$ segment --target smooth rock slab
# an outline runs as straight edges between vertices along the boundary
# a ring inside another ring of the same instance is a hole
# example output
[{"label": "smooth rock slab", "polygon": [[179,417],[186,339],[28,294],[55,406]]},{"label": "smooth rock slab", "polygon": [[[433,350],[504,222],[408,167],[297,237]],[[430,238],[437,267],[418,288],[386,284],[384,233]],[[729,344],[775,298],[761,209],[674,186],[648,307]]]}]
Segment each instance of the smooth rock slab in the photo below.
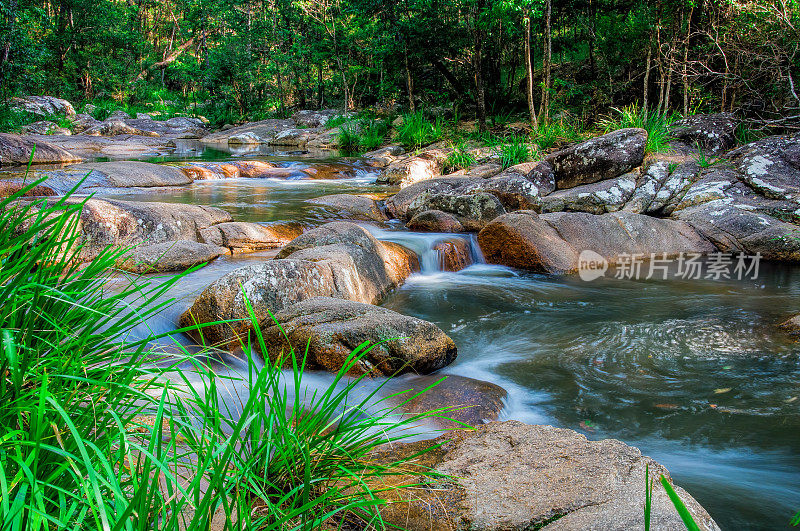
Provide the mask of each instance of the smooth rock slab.
[{"label": "smooth rock slab", "polygon": [[[371,374],[388,376],[409,372],[426,374],[446,366],[455,359],[457,352],[454,342],[436,326],[428,322],[369,304],[326,297],[315,297],[290,306],[275,314],[275,319],[281,326],[266,324],[262,330],[269,356],[272,361],[294,349],[299,359],[307,352],[306,363],[309,368],[322,368],[331,372],[338,372],[344,365],[350,353],[365,342],[374,345],[350,370],[350,374]],[[284,357],[285,363],[291,365],[291,357]]]},{"label": "smooth rock slab", "polygon": [[779,199],[800,200],[800,133],[791,136],[781,137],[769,137],[746,145],[736,150],[731,159],[737,162],[743,180],[761,194],[768,198]]},{"label": "smooth rock slab", "polygon": [[706,153],[717,154],[736,146],[735,132],[739,122],[732,113],[709,114],[696,115],[674,122],[670,127],[672,136],[684,143],[692,147],[700,146]]},{"label": "smooth rock slab", "polygon": [[[426,448],[434,448],[417,458],[417,462],[447,476],[438,480],[426,480],[413,474],[386,480],[388,485],[411,484],[423,480],[429,487],[387,491],[391,503],[381,507],[383,517],[388,523],[412,531],[435,530],[521,530],[525,529],[580,530],[589,529],[625,531],[642,528],[646,470],[657,480],[652,499],[651,529],[676,530],[685,529],[680,517],[657,478],[662,474],[669,480],[669,473],[664,467],[634,448],[614,439],[591,441],[573,430],[508,421],[485,424],[472,431],[451,432],[431,441],[396,445],[376,455],[377,460],[389,462],[399,457],[410,456]],[[676,491],[702,530],[720,529],[707,512],[683,489],[676,487]]]},{"label": "smooth rock slab", "polygon": [[302,226],[296,223],[282,223],[262,224],[247,222],[225,222],[200,230],[200,238],[205,243],[227,248],[233,253],[245,253],[278,248],[293,240],[303,232]]},{"label": "smooth rock slab", "polygon": [[127,257],[117,263],[117,268],[136,273],[153,273],[173,271],[183,271],[196,265],[210,261],[227,252],[225,248],[186,240],[173,241],[158,244],[139,246],[133,249]]},{"label": "smooth rock slab", "polygon": [[134,161],[116,161],[111,162],[88,163],[71,166],[63,170],[53,170],[37,173],[37,177],[46,177],[45,184],[57,190],[65,192],[80,183],[79,192],[95,188],[123,188],[146,187],[181,186],[191,184],[192,179],[177,167]]},{"label": "smooth rock slab", "polygon": [[335,211],[345,218],[350,219],[369,221],[386,221],[388,218],[379,205],[377,201],[371,198],[367,197],[349,194],[333,194],[307,200],[306,202],[326,207]]}]

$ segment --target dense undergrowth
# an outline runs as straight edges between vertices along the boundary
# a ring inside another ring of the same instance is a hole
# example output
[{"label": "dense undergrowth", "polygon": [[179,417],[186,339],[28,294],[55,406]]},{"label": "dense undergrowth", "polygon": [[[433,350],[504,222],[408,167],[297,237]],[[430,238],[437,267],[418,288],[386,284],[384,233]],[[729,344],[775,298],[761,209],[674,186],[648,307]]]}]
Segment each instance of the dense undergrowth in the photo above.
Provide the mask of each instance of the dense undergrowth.
[{"label": "dense undergrowth", "polygon": [[22,200],[25,189],[0,203],[0,402],[0,530],[88,529],[145,530],[208,529],[214,519],[225,529],[312,529],[329,522],[358,520],[377,529],[384,527],[377,509],[383,501],[371,480],[408,471],[406,463],[377,464],[366,457],[377,445],[410,437],[425,416],[446,414],[445,410],[406,417],[398,414],[403,402],[415,398],[402,396],[391,405],[372,394],[356,400],[352,391],[361,381],[344,375],[371,347],[360,345],[328,386],[312,391],[304,382],[303,353],[288,352],[293,370],[281,370],[283,360],[265,364],[244,344],[245,370],[220,373],[203,364],[210,350],[194,356],[177,345],[169,355],[151,349],[154,336],[136,337],[132,328],[170,303],[157,301],[174,285],[175,279],[160,283],[114,273],[113,266],[127,251],[109,249],[87,264],[78,260],[82,245],[76,229],[83,202],[77,199]]}]

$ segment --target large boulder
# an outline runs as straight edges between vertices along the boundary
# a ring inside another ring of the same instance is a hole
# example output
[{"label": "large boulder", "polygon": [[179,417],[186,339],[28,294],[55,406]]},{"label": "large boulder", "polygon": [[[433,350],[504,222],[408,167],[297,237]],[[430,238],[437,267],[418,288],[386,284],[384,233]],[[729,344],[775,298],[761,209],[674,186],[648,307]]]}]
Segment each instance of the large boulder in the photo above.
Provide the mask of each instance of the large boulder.
[{"label": "large boulder", "polygon": [[484,192],[476,192],[467,194],[433,193],[421,193],[408,207],[408,215],[413,216],[422,212],[436,210],[453,214],[466,231],[478,231],[492,220],[506,212],[500,200],[492,194]]},{"label": "large boulder", "polygon": [[405,152],[401,146],[391,145],[369,152],[365,153],[361,156],[369,166],[377,168],[385,168],[397,160]]},{"label": "large boulder", "polygon": [[72,166],[61,170],[50,170],[37,173],[37,177],[46,177],[45,184],[57,190],[64,192],[80,184],[79,191],[85,191],[97,188],[122,188],[145,187],[180,186],[190,184],[193,180],[177,167],[134,161],[113,161],[81,164]]},{"label": "large boulder", "polygon": [[643,129],[630,128],[618,130],[570,147],[549,155],[545,159],[553,168],[557,189],[564,189],[617,177],[641,165],[644,159],[645,149],[647,141],[647,132]]},{"label": "large boulder", "polygon": [[429,232],[458,233],[465,230],[463,226],[453,214],[436,210],[427,210],[417,214],[407,223],[407,227],[412,231]]},{"label": "large boulder", "polygon": [[743,180],[761,194],[769,198],[776,199],[800,200],[800,132],[792,136],[779,136],[769,137],[743,146],[730,155],[737,164]]},{"label": "large boulder", "polygon": [[524,269],[550,273],[571,273],[577,271],[579,254],[584,251],[592,251],[600,255],[611,265],[619,263],[627,257],[636,254],[646,259],[653,254],[673,256],[683,253],[711,253],[716,248],[686,223],[625,212],[618,212],[600,215],[561,212],[538,215],[531,211],[520,211],[507,214],[496,219],[479,233],[478,242],[488,262]]},{"label": "large boulder", "polygon": [[124,270],[140,274],[176,271],[183,271],[199,264],[211,261],[221,255],[226,253],[226,249],[216,246],[185,240],[180,240],[150,245],[137,246],[127,255],[117,263],[117,267]]},{"label": "large boulder", "polygon": [[223,222],[200,230],[199,237],[204,243],[226,248],[232,253],[245,253],[278,248],[293,240],[303,232],[303,227],[296,223],[277,223],[263,224],[247,222]]},{"label": "large boulder", "polygon": [[454,342],[436,326],[428,322],[369,304],[327,297],[315,297],[290,306],[275,314],[275,319],[280,325],[266,323],[262,331],[269,357],[273,360],[284,354],[285,364],[292,365],[291,356],[286,356],[293,348],[299,360],[304,357],[308,369],[321,368],[337,373],[345,364],[351,352],[367,341],[372,346],[350,370],[350,374],[372,374],[389,376],[408,372],[426,374],[444,367],[454,360],[457,352]]},{"label": "large boulder", "polygon": [[363,228],[352,223],[332,222],[307,232],[285,246],[278,254],[276,260],[238,269],[220,278],[206,288],[181,318],[181,325],[230,321],[224,325],[214,325],[204,328],[202,332],[206,340],[234,348],[252,328],[245,298],[251,303],[259,324],[271,321],[270,312],[279,312],[291,305],[316,296],[323,296],[374,304],[415,270],[419,269],[416,254],[396,244],[385,244],[376,240]]},{"label": "large boulder", "polygon": [[[375,458],[382,462],[393,462],[400,458],[414,458],[419,466],[432,469],[443,476],[440,480],[413,474],[376,481],[375,488],[423,483],[422,487],[410,489],[390,489],[384,492],[391,503],[382,506],[381,512],[385,522],[413,531],[439,529],[456,531],[463,529],[495,531],[531,529],[576,530],[580,529],[627,530],[642,528],[647,472],[655,481],[651,510],[652,529],[685,529],[681,517],[657,480],[662,474],[671,482],[668,470],[635,448],[613,439],[590,441],[573,430],[508,421],[484,424],[473,430],[460,430],[448,433],[432,441],[394,445],[376,453]],[[676,486],[676,491],[702,530],[719,530],[711,516],[686,491]]]},{"label": "large boulder", "polygon": [[442,271],[457,272],[473,264],[473,259],[470,245],[466,239],[454,237],[439,241],[433,245],[432,249],[437,255],[440,267]]},{"label": "large boulder", "polygon": [[67,100],[51,96],[27,96],[20,98],[12,98],[9,102],[12,108],[27,112],[41,116],[48,116],[57,114],[61,114],[68,117],[75,116],[76,113],[71,103]]},{"label": "large boulder", "polygon": [[387,220],[388,218],[381,208],[378,201],[369,197],[347,194],[333,194],[307,200],[308,203],[324,207],[335,212],[345,219],[382,222]]},{"label": "large boulder", "polygon": [[17,135],[0,133],[0,164],[28,164],[31,160],[34,164],[65,163],[80,162],[81,158],[60,147],[43,140],[33,139]]},{"label": "large boulder", "polygon": [[83,242],[82,255],[83,260],[91,260],[108,246],[126,246],[149,245],[182,240],[195,241],[202,230],[215,224],[231,221],[231,217],[227,212],[213,207],[167,203],[90,199],[86,201],[81,214],[80,227]]},{"label": "large boulder", "polygon": [[457,176],[455,177],[440,177],[416,183],[402,189],[395,195],[387,199],[385,203],[388,211],[395,218],[406,221],[410,219],[414,215],[409,213],[409,207],[420,195],[427,194],[452,193],[457,194],[465,186],[475,182],[475,180],[468,177]]},{"label": "large boulder", "polygon": [[307,128],[317,128],[325,125],[329,119],[341,114],[341,111],[334,109],[326,109],[322,110],[300,110],[294,113],[291,118],[298,127]]},{"label": "large boulder", "polygon": [[705,153],[717,154],[735,147],[736,143],[735,133],[739,122],[732,113],[717,113],[696,115],[671,123],[670,129],[671,135],[679,141],[692,147],[700,147]]}]

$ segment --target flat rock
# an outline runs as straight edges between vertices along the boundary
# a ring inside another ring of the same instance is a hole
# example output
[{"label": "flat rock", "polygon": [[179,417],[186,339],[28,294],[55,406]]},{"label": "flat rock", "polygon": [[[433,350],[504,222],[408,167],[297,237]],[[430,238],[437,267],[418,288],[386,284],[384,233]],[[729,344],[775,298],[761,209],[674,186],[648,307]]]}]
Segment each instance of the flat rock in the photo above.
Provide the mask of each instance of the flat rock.
[{"label": "flat rock", "polygon": [[397,185],[401,187],[405,187],[419,182],[428,180],[441,175],[443,164],[447,157],[449,151],[435,148],[426,150],[417,155],[408,156],[400,159],[388,165],[377,179],[378,183]]},{"label": "flat rock", "polygon": [[0,133],[0,164],[28,164],[31,160],[35,164],[64,163],[81,162],[81,158],[62,148],[47,141],[17,135]]},{"label": "flat rock", "polygon": [[407,213],[412,216],[425,211],[436,210],[453,214],[466,231],[477,231],[481,229],[492,220],[506,212],[500,200],[495,196],[489,193],[476,191],[475,193],[464,194],[436,193],[422,193],[408,206]]},{"label": "flat rock", "polygon": [[322,206],[334,210],[346,219],[383,222],[389,219],[380,207],[378,201],[368,197],[349,194],[333,194],[307,200],[308,203]]},{"label": "flat rock", "polygon": [[645,149],[647,141],[647,132],[643,129],[630,128],[618,130],[589,140],[549,155],[543,159],[553,167],[557,189],[564,189],[617,177],[641,165],[644,159]]},{"label": "flat rock", "polygon": [[204,136],[200,141],[205,144],[266,144],[281,131],[295,128],[295,121],[288,119],[270,119],[261,121],[249,123]]},{"label": "flat rock", "polygon": [[636,214],[621,212],[598,215],[562,212],[538,215],[531,211],[520,211],[507,214],[493,221],[478,234],[478,241],[487,262],[548,273],[571,273],[577,271],[579,254],[583,251],[591,250],[603,257],[612,265],[618,263],[623,257],[638,254],[648,259],[652,253],[674,256],[680,253],[711,253],[716,248],[688,224]]},{"label": "flat rock", "polygon": [[224,222],[200,230],[199,237],[204,243],[226,248],[232,253],[245,253],[281,247],[294,239],[303,232],[303,227],[296,223],[277,223],[263,224],[247,222]]},{"label": "flat rock", "polygon": [[6,198],[18,193],[24,189],[27,189],[20,197],[46,197],[56,195],[56,192],[51,188],[46,186],[38,185],[30,187],[31,183],[16,179],[14,180],[0,180],[0,198]]},{"label": "flat rock", "polygon": [[[410,457],[427,448],[432,448],[415,459],[420,466],[429,467],[446,476],[439,480],[426,479],[411,473],[404,477],[391,478],[373,487],[410,484],[421,481],[429,487],[385,491],[391,503],[382,506],[381,512],[385,522],[413,531],[436,529],[456,531],[466,529],[500,531],[530,529],[562,530],[595,529],[624,531],[642,528],[646,470],[655,478],[651,514],[651,529],[685,529],[680,516],[658,481],[661,474],[671,481],[668,470],[635,448],[613,439],[590,441],[573,430],[508,421],[483,424],[472,430],[457,430],[430,441],[395,445],[375,454],[375,459],[384,462]],[[701,529],[716,530],[720,529],[710,516],[686,491],[676,486],[676,491]]]},{"label": "flat rock", "polygon": [[176,271],[183,271],[202,263],[208,262],[227,252],[225,248],[186,240],[179,240],[151,245],[143,245],[135,247],[125,259],[118,261],[117,267],[124,270],[140,274]]},{"label": "flat rock", "polygon": [[[371,374],[389,376],[409,372],[426,374],[446,366],[455,359],[457,352],[454,342],[436,326],[428,322],[369,304],[327,297],[314,297],[290,306],[275,314],[275,319],[281,326],[267,324],[262,331],[270,358],[274,360],[294,348],[298,359],[307,353],[306,362],[308,368],[321,368],[336,373],[342,368],[351,352],[367,341],[373,347],[349,370],[350,374]],[[285,363],[292,365],[291,357],[284,357]]]},{"label": "flat rock", "polygon": [[711,154],[718,154],[736,146],[735,132],[739,122],[732,113],[717,113],[696,115],[671,123],[670,129],[672,136],[691,147],[699,146],[704,152]]},{"label": "flat rock", "polygon": [[391,145],[369,152],[365,153],[361,156],[366,162],[369,165],[376,168],[385,168],[397,160],[405,152],[401,146]]},{"label": "flat rock", "polygon": [[72,166],[62,170],[50,170],[37,173],[37,177],[46,177],[44,184],[60,191],[65,192],[80,183],[79,192],[95,188],[122,188],[145,187],[180,186],[191,184],[192,179],[177,167],[134,161],[115,161],[80,164]]}]

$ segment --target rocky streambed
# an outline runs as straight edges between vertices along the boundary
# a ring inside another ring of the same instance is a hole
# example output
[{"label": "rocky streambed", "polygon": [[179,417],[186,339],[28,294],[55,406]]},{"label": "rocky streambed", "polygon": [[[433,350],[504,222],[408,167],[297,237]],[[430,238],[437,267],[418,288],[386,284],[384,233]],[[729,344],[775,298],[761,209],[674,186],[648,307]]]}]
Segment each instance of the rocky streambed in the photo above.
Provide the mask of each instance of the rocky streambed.
[{"label": "rocky streambed", "polygon": [[[352,160],[315,150],[332,146],[335,133],[323,125],[331,113],[303,112],[288,120],[270,120],[210,134],[201,127],[180,133],[163,124],[144,135],[147,118],[113,118],[138,132],[94,124],[88,135],[0,137],[0,150],[23,160],[25,146],[51,141],[53,154],[79,148],[83,164],[61,167],[35,166],[36,175],[46,179],[36,194],[94,193],[81,218],[87,258],[110,244],[136,246],[121,268],[147,274],[180,271],[203,261],[210,264],[182,279],[172,294],[180,301],[148,325],[161,332],[186,324],[247,317],[242,292],[253,304],[272,356],[287,344],[267,313],[274,312],[293,344],[310,344],[310,364],[325,379],[360,342],[393,339],[373,350],[354,371],[370,373],[378,380],[396,374],[388,389],[423,388],[442,375],[449,379],[407,407],[412,410],[464,405],[454,416],[480,429],[446,436],[428,464],[457,478],[421,494],[386,517],[411,528],[628,528],[640,525],[645,468],[664,470],[629,444],[666,465],[703,528],[771,528],[786,524],[800,504],[800,397],[800,348],[777,324],[800,310],[800,232],[800,137],[775,137],[736,147],[731,116],[696,117],[676,126],[676,151],[666,155],[646,155],[644,130],[621,130],[547,155],[543,160],[502,169],[488,150],[473,168],[443,177],[444,145],[409,154],[391,146]],[[235,355],[237,342],[251,327],[240,323],[208,328],[206,338]],[[679,518],[662,492],[655,499],[654,522],[657,528],[680,529]],[[152,148],[118,156],[159,161],[95,161],[134,143]],[[586,250],[605,267],[600,275],[584,281]],[[698,145],[721,158],[706,164],[690,146]],[[13,169],[5,175],[4,190],[13,190],[21,178]],[[686,259],[692,259],[699,276],[687,275]],[[728,274],[715,274],[724,256]],[[737,256],[746,259],[737,275]],[[657,259],[661,268],[646,274]]]}]

